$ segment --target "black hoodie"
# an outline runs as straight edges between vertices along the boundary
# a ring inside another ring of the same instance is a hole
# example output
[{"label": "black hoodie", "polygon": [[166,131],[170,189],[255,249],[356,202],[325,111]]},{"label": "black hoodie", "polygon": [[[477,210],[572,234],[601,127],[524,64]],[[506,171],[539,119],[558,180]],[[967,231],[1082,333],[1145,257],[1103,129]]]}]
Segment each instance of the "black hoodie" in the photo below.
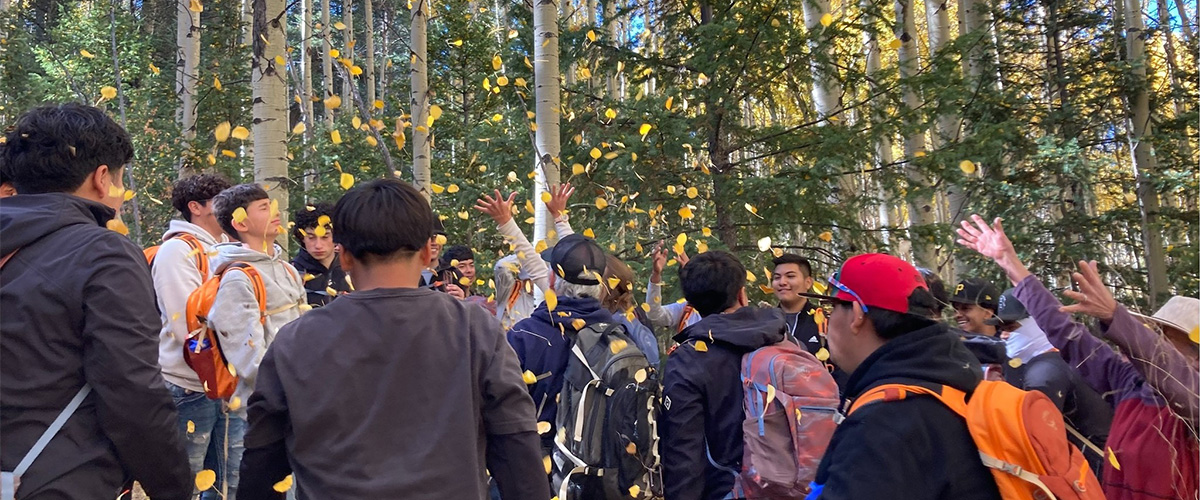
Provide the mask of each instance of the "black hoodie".
[{"label": "black hoodie", "polygon": [[[934,398],[917,396],[890,402],[878,402],[860,407],[840,424],[820,464],[815,483],[823,488],[815,498],[822,500],[878,499],[889,498],[909,500],[999,500],[1000,496],[990,472],[982,463],[964,419]],[[937,324],[892,339],[874,352],[850,375],[843,398],[848,402],[876,386],[892,383],[918,385],[933,389],[949,386],[971,394],[981,380],[981,371],[977,361],[958,338],[943,325]]]},{"label": "black hoodie", "polygon": [[785,322],[781,309],[744,307],[731,313],[707,315],[674,337],[681,345],[669,355],[665,367],[662,414],[659,428],[665,499],[670,500],[722,499],[733,489],[734,475],[710,464],[705,451],[722,467],[740,471],[743,453],[742,424],[744,417],[742,388],[740,374],[743,355],[764,346],[782,342],[785,334]]},{"label": "black hoodie", "polygon": [[104,227],[116,212],[106,206],[64,193],[19,195],[0,201],[0,256],[18,250],[0,271],[0,460],[4,471],[11,471],[83,385],[90,384],[92,391],[21,479],[19,498],[113,499],[129,478],[138,480],[149,495],[158,500],[188,499],[193,483],[181,439],[177,412],[160,372],[158,357],[160,320],[156,307],[150,272],[142,253],[129,239]]},{"label": "black hoodie", "polygon": [[[350,288],[346,280],[346,273],[341,269],[339,260],[336,255],[328,269],[302,247],[291,263],[297,270],[304,275],[304,285],[308,304],[314,307],[326,305],[336,297],[329,294],[327,289],[331,289],[338,293],[349,292]],[[311,280],[308,275],[312,275]]]}]

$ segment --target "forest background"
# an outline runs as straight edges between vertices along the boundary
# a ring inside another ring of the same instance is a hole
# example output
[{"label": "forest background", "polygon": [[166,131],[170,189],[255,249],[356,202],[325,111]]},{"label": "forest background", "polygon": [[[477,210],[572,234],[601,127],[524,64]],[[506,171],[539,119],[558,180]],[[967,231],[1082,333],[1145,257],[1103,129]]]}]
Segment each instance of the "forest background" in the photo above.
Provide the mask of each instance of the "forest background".
[{"label": "forest background", "polygon": [[123,217],[139,245],[155,245],[172,213],[169,186],[181,175],[213,170],[240,182],[260,182],[291,211],[335,198],[356,182],[393,175],[418,185],[445,222],[450,242],[475,248],[483,292],[492,262],[510,250],[488,218],[470,208],[481,193],[519,191],[517,219],[535,242],[548,240],[542,194],[547,183],[570,182],[579,188],[570,208],[572,225],[642,271],[657,240],[685,250],[728,249],[742,257],[753,277],[753,298],[767,299],[772,253],[795,252],[811,259],[820,278],[848,256],[867,251],[891,252],[938,271],[949,282],[971,274],[1004,283],[999,270],[954,246],[953,227],[971,212],[1002,218],[1023,259],[1054,288],[1070,287],[1069,273],[1079,259],[1097,259],[1119,299],[1148,311],[1172,294],[1198,295],[1198,116],[1196,5],[1183,0],[582,0],[505,2],[501,0],[0,0],[0,128],[11,126],[22,111],[45,102],[79,101],[106,107],[132,134],[136,150]]}]

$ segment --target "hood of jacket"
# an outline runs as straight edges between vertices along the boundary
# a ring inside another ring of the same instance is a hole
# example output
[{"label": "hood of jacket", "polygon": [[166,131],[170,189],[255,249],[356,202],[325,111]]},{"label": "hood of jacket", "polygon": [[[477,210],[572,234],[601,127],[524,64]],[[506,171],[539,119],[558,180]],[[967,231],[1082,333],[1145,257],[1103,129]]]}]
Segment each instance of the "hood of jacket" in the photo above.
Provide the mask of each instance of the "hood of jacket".
[{"label": "hood of jacket", "polygon": [[0,246],[0,255],[5,255],[63,227],[76,224],[85,224],[103,226],[117,214],[114,209],[99,203],[64,193],[45,193],[14,196],[4,199],[0,206],[0,232],[3,236]]},{"label": "hood of jacket", "polygon": [[749,352],[764,346],[781,342],[785,337],[786,323],[782,311],[777,308],[743,307],[733,312],[706,316],[696,323],[689,326],[674,337],[675,341],[681,343],[691,339],[725,344],[741,351]]},{"label": "hood of jacket", "polygon": [[887,342],[873,353],[850,375],[843,397],[854,398],[870,388],[885,383],[915,383],[919,385],[947,385],[971,394],[982,378],[982,370],[974,356],[969,352],[960,339],[949,331],[945,325],[939,323],[900,336]]},{"label": "hood of jacket", "polygon": [[554,311],[550,311],[544,301],[537,306],[530,318],[553,330],[557,333],[559,323],[568,331],[579,331],[574,326],[574,319],[584,319],[584,326],[596,323],[613,323],[612,313],[603,308],[599,300],[592,298],[559,297]]},{"label": "hood of jacket", "polygon": [[194,236],[207,246],[213,246],[228,241],[228,237],[224,235],[212,235],[207,230],[200,226],[183,220],[174,219],[170,221],[168,228],[163,234],[162,241],[164,242],[179,234],[186,233]]},{"label": "hood of jacket", "polygon": [[301,248],[292,262],[299,272],[317,275],[321,275],[340,268],[339,259],[335,256],[329,267],[327,267],[303,248]]}]

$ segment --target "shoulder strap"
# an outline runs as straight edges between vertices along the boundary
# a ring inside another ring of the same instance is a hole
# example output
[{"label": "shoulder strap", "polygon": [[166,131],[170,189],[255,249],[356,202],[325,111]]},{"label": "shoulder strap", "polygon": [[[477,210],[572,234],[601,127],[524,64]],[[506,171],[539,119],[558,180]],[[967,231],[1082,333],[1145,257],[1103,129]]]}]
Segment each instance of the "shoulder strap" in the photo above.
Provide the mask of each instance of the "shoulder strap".
[{"label": "shoulder strap", "polygon": [[19,478],[26,471],[74,413],[91,390],[90,384],[84,385],[44,432],[14,470],[13,474]]},{"label": "shoulder strap", "polygon": [[1064,424],[1068,432],[1077,439],[1084,444],[1084,450],[1092,452],[1102,458],[1106,457],[1104,451],[1102,450],[1090,440],[1069,424]]},{"label": "shoulder strap", "polygon": [[686,328],[689,319],[695,312],[694,308],[689,304],[687,304],[682,311],[679,322],[676,326],[676,332],[682,332],[684,328]]},{"label": "shoulder strap", "polygon": [[883,384],[869,390],[854,400],[848,412],[847,416],[863,406],[880,401],[893,401],[906,399],[910,395],[921,395],[932,396],[963,417],[966,417],[966,400],[965,393],[954,388],[946,386],[941,386],[941,393],[921,386],[904,384]]},{"label": "shoulder strap", "polygon": [[192,254],[196,261],[197,269],[200,271],[202,278],[207,279],[210,273],[208,256],[205,251],[202,243],[194,236],[188,233],[178,233],[171,239],[180,239],[187,243],[192,250]]},{"label": "shoulder strap", "polygon": [[0,258],[0,269],[20,250],[20,247],[16,249]]},{"label": "shoulder strap", "polygon": [[238,270],[245,274],[250,281],[252,289],[257,300],[260,314],[260,322],[265,322],[266,316],[266,297],[265,284],[261,276],[255,268],[248,263],[242,262],[234,262],[227,267],[224,272],[226,273],[233,270]]}]

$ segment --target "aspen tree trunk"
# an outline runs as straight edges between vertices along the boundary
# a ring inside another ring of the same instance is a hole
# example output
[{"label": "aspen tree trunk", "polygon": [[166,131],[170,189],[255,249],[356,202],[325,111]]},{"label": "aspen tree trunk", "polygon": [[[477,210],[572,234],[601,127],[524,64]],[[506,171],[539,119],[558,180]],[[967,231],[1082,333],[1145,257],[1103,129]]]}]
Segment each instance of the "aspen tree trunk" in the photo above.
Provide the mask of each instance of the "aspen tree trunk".
[{"label": "aspen tree trunk", "polygon": [[[356,40],[354,30],[353,0],[343,0],[342,21],[345,27],[343,31],[343,41],[344,45],[342,56],[351,60],[355,60]],[[342,73],[343,78],[341,91],[343,104],[348,106],[352,101],[351,87],[356,84],[351,76],[347,71]]]},{"label": "aspen tree trunk", "polygon": [[[324,0],[322,6],[322,16],[321,39],[322,55],[321,53],[323,80],[323,96],[325,100],[333,96],[333,75],[332,58],[329,53],[332,49],[331,30],[331,6],[332,0]],[[331,129],[333,125],[333,110],[328,107],[323,105],[324,122],[327,129]]]},{"label": "aspen tree trunk", "polygon": [[1153,184],[1153,179],[1157,168],[1156,161],[1148,136],[1152,134],[1146,74],[1145,30],[1140,0],[1125,0],[1126,42],[1127,57],[1131,63],[1133,80],[1128,98],[1129,114],[1132,122],[1128,132],[1137,182],[1137,196],[1139,200],[1142,222],[1142,236],[1148,273],[1148,296],[1151,309],[1155,308],[1169,293],[1166,271],[1165,252],[1161,232],[1162,228],[1158,220],[1159,205],[1158,194]]},{"label": "aspen tree trunk", "polygon": [[[533,22],[534,26],[534,77],[535,117],[537,128],[535,135],[535,147],[538,160],[534,192],[535,210],[534,241],[545,240],[549,229],[553,224],[545,205],[541,199],[541,193],[560,183],[560,173],[556,161],[560,154],[560,93],[558,0],[534,0]],[[588,0],[593,6],[595,0]]]},{"label": "aspen tree trunk", "polygon": [[[905,139],[904,148],[905,156],[909,163],[907,167],[910,239],[914,251],[913,258],[921,265],[937,268],[935,247],[926,235],[921,234],[936,222],[936,216],[933,193],[929,191],[929,181],[921,170],[914,162],[923,155],[926,147],[924,130],[910,131]],[[899,70],[903,92],[904,115],[910,124],[920,120],[915,111],[921,106],[921,99],[911,80],[917,73],[920,64],[912,0],[896,0],[895,5],[895,14],[897,18],[897,37],[901,42],[899,53]]]},{"label": "aspen tree trunk", "polygon": [[[810,33],[818,33],[810,38],[809,45],[814,54],[811,65],[813,78],[812,91],[813,100],[821,126],[843,119],[837,115],[841,110],[842,87],[838,79],[837,69],[831,62],[834,58],[827,28],[821,24],[822,17],[830,13],[830,5],[828,0],[803,0],[802,5],[806,30]],[[840,176],[838,200],[847,204],[857,193],[854,176],[850,174]],[[823,57],[816,57],[817,52],[823,52]]]},{"label": "aspen tree trunk", "polygon": [[381,45],[379,49],[380,55],[377,76],[377,85],[376,99],[386,102],[386,96],[388,80],[388,65],[390,61],[390,41],[391,23],[394,18],[393,12],[394,8],[391,3],[385,3],[381,16],[384,26],[381,33]]},{"label": "aspen tree trunk", "polygon": [[[1181,28],[1185,42],[1190,47],[1194,42],[1194,26],[1196,19],[1188,15],[1187,6],[1185,0],[1175,0],[1176,8],[1181,20]],[[1193,2],[1193,11],[1198,6]]]},{"label": "aspen tree trunk", "polygon": [[[1180,94],[1186,95],[1179,73],[1178,58],[1175,43],[1175,35],[1170,24],[1170,11],[1166,0],[1157,0],[1157,4],[1159,20],[1159,30],[1162,35],[1168,76],[1173,93],[1172,103],[1175,117],[1184,116],[1188,111],[1187,101],[1179,98]],[[1184,160],[1190,164],[1195,164],[1194,152],[1188,137],[1184,137],[1178,143],[1180,154]],[[1186,15],[1181,11],[1180,15],[1182,24],[1186,26],[1188,22]]]},{"label": "aspen tree trunk", "polygon": [[[302,6],[300,71],[301,75],[301,101],[300,106],[303,111],[303,121],[306,126],[304,137],[306,142],[312,138],[312,131],[314,123],[314,107],[312,99],[313,94],[312,67],[312,28],[313,18],[312,14],[313,0],[303,0]],[[306,176],[306,181],[310,178]]]},{"label": "aspen tree trunk", "polygon": [[[868,14],[864,16],[864,24],[869,28],[863,32],[866,57],[866,73],[868,81],[868,95],[875,95],[879,90],[879,85],[876,77],[881,69],[881,56],[876,27],[877,19]],[[886,192],[881,181],[882,171],[878,171],[872,175],[873,180],[871,184],[877,191],[880,197],[877,209],[880,228],[890,227],[892,223],[890,201],[883,197]],[[882,169],[892,164],[894,160],[891,136],[882,133],[875,144],[876,158],[874,168]],[[873,127],[887,119],[881,105],[872,102],[868,120]],[[866,13],[872,11],[872,0],[860,0],[862,5],[862,11]],[[891,233],[885,230],[881,232],[884,245],[889,245]]]},{"label": "aspen tree trunk", "polygon": [[[276,58],[284,56],[287,42],[283,22],[286,17],[286,2],[282,0],[253,0],[253,59],[252,63],[253,123],[252,129],[255,148],[254,158],[254,181],[265,187],[272,200],[277,201],[283,226],[287,226],[287,212],[289,189],[287,147],[288,121],[288,95],[285,69],[276,66]],[[287,249],[288,238],[278,238],[277,242]]]},{"label": "aspen tree trunk", "polygon": [[427,23],[429,7],[428,0],[414,0],[411,16],[410,41],[411,59],[411,93],[410,112],[412,120],[413,138],[413,185],[427,200],[431,200],[430,139],[428,119],[430,109],[427,66]]},{"label": "aspen tree trunk", "polygon": [[[617,44],[621,35],[617,18],[617,0],[605,0],[604,9],[604,21],[608,34],[609,43]],[[611,99],[619,99],[620,89],[619,75],[615,68],[612,68],[611,73],[607,76],[606,83],[606,96]]]},{"label": "aspen tree trunk", "polygon": [[375,27],[373,8],[373,0],[365,0],[364,4],[365,30],[365,66],[367,105],[373,109],[374,103],[376,99],[376,88],[374,43]]},{"label": "aspen tree trunk", "polygon": [[[177,18],[177,36],[176,91],[180,101],[177,117],[182,137],[182,146],[185,151],[191,149],[191,142],[196,136],[197,105],[195,97],[198,79],[197,69],[201,53],[200,47],[201,29],[199,10],[192,10],[192,6],[202,9],[202,4],[182,1],[176,2]],[[191,172],[184,172],[192,168],[182,158],[179,164],[180,178]]]}]

